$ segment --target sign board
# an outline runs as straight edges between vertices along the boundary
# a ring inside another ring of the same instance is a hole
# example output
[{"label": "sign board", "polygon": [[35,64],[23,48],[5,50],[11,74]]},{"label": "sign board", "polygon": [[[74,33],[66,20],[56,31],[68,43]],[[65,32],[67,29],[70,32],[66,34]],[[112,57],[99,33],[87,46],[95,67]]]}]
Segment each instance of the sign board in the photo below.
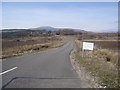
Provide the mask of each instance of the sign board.
[{"label": "sign board", "polygon": [[93,50],[94,47],[94,43],[87,42],[83,42],[83,50]]}]

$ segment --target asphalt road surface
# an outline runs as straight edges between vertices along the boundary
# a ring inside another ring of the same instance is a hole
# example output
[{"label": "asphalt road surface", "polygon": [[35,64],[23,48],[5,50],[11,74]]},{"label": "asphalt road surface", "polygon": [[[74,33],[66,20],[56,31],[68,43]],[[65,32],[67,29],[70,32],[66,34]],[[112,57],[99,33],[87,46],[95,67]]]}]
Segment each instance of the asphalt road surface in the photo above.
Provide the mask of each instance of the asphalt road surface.
[{"label": "asphalt road surface", "polygon": [[70,57],[69,55],[74,46],[74,40],[72,40],[68,42],[68,43],[61,47],[46,51],[37,53],[36,54],[26,55],[18,57],[10,58],[2,61],[2,73],[0,73],[1,76],[2,74],[2,87],[5,88],[80,88],[87,87],[82,82],[73,68],[70,61]]}]

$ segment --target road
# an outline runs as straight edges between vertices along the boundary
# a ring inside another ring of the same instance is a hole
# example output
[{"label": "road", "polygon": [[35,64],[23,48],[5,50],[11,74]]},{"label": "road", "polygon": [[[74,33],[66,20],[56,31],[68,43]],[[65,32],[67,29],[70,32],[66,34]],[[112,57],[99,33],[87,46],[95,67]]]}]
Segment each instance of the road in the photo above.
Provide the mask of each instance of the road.
[{"label": "road", "polygon": [[81,88],[86,87],[82,82],[78,76],[78,75],[73,68],[71,64],[69,55],[74,46],[74,41],[72,40],[65,44],[64,46],[46,51],[37,53],[36,54],[26,55],[18,57],[11,58],[4,60],[3,59],[2,66],[3,64],[2,72],[4,73],[1,73],[3,82],[3,88]]}]

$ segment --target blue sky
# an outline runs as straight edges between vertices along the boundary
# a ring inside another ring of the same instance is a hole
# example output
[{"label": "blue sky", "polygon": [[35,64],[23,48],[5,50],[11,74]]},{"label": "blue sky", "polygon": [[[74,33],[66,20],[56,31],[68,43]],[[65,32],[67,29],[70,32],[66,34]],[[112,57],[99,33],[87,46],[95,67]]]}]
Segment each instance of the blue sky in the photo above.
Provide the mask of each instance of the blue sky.
[{"label": "blue sky", "polygon": [[117,23],[118,21],[118,3],[116,2],[75,2],[3,2],[2,5],[2,20],[3,18],[2,24],[2,28],[31,28],[43,26],[63,27],[74,28],[78,28],[89,31],[100,32],[108,32],[106,31],[112,32],[116,32],[118,27]]}]

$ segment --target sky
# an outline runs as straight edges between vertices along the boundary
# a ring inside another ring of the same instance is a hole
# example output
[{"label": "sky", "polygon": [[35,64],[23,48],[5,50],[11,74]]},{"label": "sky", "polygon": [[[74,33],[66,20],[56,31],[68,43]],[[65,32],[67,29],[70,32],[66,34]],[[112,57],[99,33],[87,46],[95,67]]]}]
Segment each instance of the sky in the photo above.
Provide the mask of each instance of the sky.
[{"label": "sky", "polygon": [[2,5],[2,26],[3,30],[5,28],[34,28],[42,26],[46,26],[72,28],[79,29],[96,32],[117,32],[118,28],[118,3],[116,2],[3,2]]}]

